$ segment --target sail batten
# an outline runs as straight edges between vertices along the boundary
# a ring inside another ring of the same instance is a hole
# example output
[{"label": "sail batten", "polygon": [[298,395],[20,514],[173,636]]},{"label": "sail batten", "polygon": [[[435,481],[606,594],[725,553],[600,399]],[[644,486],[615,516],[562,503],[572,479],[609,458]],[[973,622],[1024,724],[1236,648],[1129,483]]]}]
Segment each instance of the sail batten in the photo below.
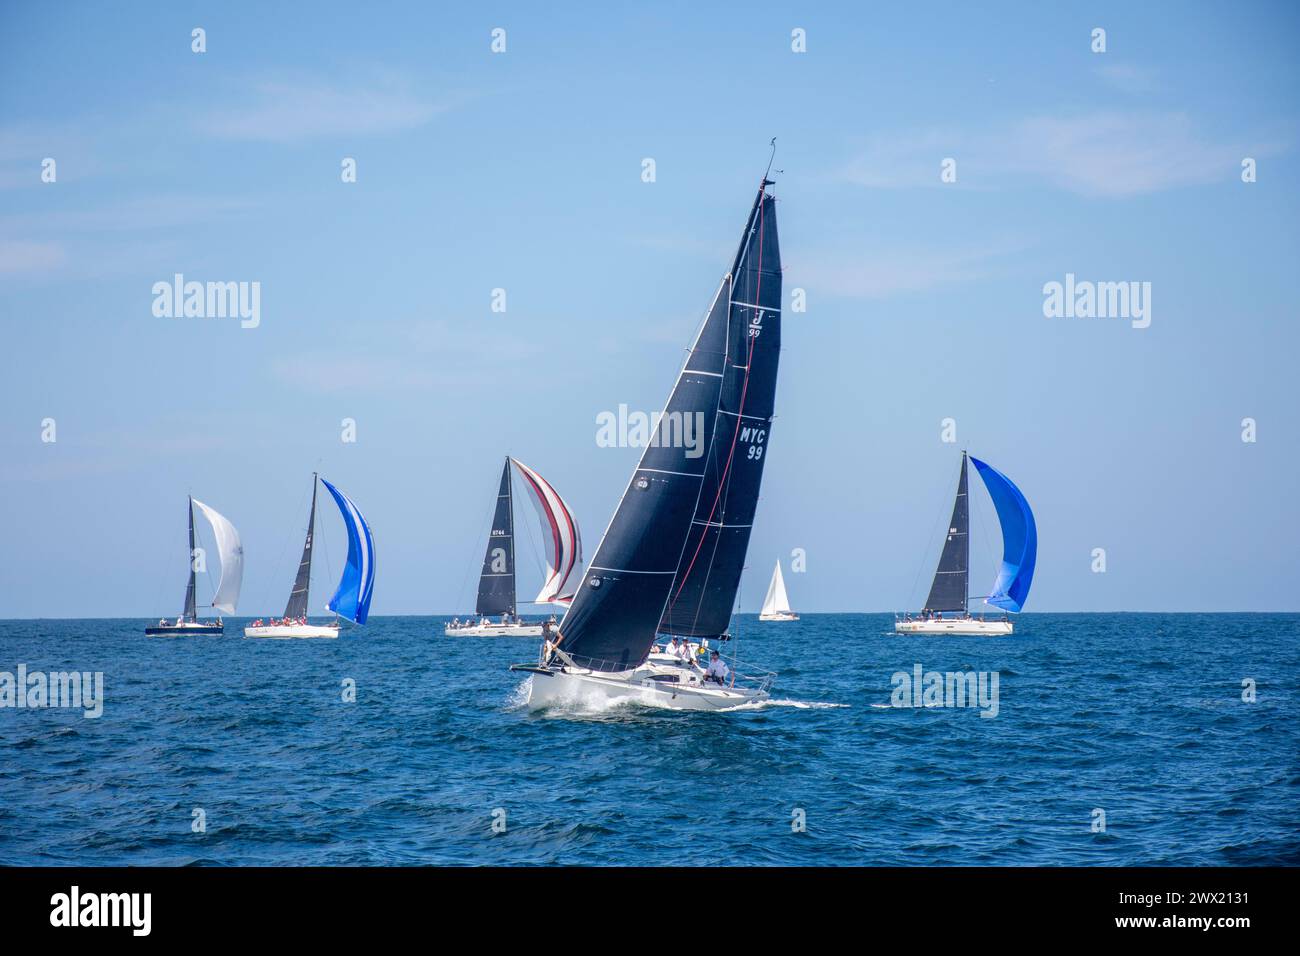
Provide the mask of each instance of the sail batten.
[{"label": "sail batten", "polygon": [[[708,516],[700,527],[708,534],[712,520],[742,523],[735,515],[752,514],[751,494],[756,501],[759,469],[744,468],[752,480],[737,479],[730,463],[745,428],[744,449],[765,446],[779,343],[779,312],[780,282],[773,199],[760,187],[742,235],[732,269],[717,291],[659,419],[655,438],[643,452],[559,629],[561,646],[572,659],[599,671],[627,670],[644,662],[676,591],[680,608],[699,620],[706,591],[675,589],[677,581],[706,584],[716,570],[707,619],[713,626],[715,605],[725,604],[728,621],[748,537],[748,528],[733,531],[744,539],[728,541],[726,567],[718,567],[719,542],[690,536],[701,507]],[[749,251],[765,243],[768,251],[753,262]],[[695,434],[693,442],[682,441],[688,422]],[[740,451],[756,464],[754,451]],[[718,442],[719,429],[726,429],[725,441]],[[759,417],[761,425],[740,417]]]},{"label": "sail batten", "polygon": [[225,613],[235,613],[242,584],[243,568],[243,549],[239,535],[231,522],[213,508],[196,499],[191,499],[193,506],[197,506],[211,525],[216,541],[221,570],[221,576],[212,601],[212,607]]},{"label": "sail batten", "polygon": [[1036,525],[1030,506],[1018,487],[1000,472],[978,459],[971,457],[993,501],[999,519],[1003,540],[1003,557],[997,578],[985,602],[1009,611],[1020,612],[1027,598],[1035,569],[1037,540]]},{"label": "sail batten", "polygon": [[358,624],[366,623],[373,592],[375,569],[375,556],[373,538],[369,527],[353,502],[328,481],[321,477],[322,482],[335,500],[347,529],[348,539],[348,555],[338,586],[327,606],[329,610]]},{"label": "sail batten", "polygon": [[925,606],[927,611],[954,612],[966,612],[968,607],[969,579],[969,507],[967,454],[963,452],[958,486],[948,530],[935,575]]}]

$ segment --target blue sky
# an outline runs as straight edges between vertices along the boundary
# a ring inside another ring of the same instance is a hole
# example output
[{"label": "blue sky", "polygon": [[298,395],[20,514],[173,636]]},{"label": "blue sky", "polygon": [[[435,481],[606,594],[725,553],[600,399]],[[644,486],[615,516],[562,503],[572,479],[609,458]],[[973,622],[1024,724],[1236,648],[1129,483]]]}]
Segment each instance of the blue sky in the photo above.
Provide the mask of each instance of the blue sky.
[{"label": "blue sky", "polygon": [[[175,614],[181,599],[185,494],[192,492],[233,519],[247,549],[243,612],[279,612],[288,590],[314,468],[348,492],[373,524],[379,556],[374,614],[465,611],[502,457],[509,452],[541,471],[577,509],[590,556],[640,452],[596,446],[596,414],[609,409],[658,410],[734,247],[772,136],[778,137],[777,183],[786,290],[806,289],[808,311],[785,314],[778,410],[741,608],[755,611],[775,559],[805,548],[808,572],[786,575],[792,603],[807,611],[915,609],[927,589],[963,446],[1015,479],[1036,509],[1041,546],[1029,610],[1300,610],[1295,272],[1300,256],[1300,173],[1297,169],[1298,13],[1293,4],[941,4],[929,9],[747,3],[730,13],[707,4],[438,6],[125,5],[6,3],[0,10],[0,493],[6,532],[0,554],[0,617]],[[180,272],[190,279],[261,282],[261,324],[154,317],[152,285]],[[1042,286],[1065,278],[1152,283],[1152,322],[1044,318]],[[992,581],[998,542],[986,496],[973,519],[973,589]],[[322,512],[335,574],[345,545],[337,515]],[[522,591],[540,579],[525,539]],[[939,441],[943,418],[956,418],[959,445]],[[357,159],[358,182],[340,182],[342,158]],[[940,161],[957,159],[957,182],[940,183]],[[357,443],[340,442],[341,419],[357,420]],[[207,30],[207,53],[191,53],[192,28]],[[1258,182],[1241,182],[1242,158],[1257,160]],[[43,158],[57,160],[57,183],[40,182]],[[506,53],[489,51],[494,27],[506,29]],[[492,289],[507,290],[507,312],[490,311]],[[57,443],[41,442],[42,419],[57,421]],[[1257,420],[1258,441],[1240,440],[1244,417]],[[1093,28],[1106,29],[1106,53],[1090,51]],[[793,29],[806,30],[807,53],[791,52]],[[1096,547],[1107,549],[1107,572],[1091,572]],[[656,182],[640,179],[645,157],[656,160]]]}]

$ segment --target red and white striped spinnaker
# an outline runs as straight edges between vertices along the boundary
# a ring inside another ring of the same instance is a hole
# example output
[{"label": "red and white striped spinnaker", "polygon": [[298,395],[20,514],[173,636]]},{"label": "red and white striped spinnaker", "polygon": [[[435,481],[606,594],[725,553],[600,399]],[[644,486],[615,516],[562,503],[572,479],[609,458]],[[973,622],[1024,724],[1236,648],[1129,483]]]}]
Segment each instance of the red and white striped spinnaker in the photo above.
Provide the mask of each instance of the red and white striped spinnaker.
[{"label": "red and white striped spinnaker", "polygon": [[577,522],[568,506],[551,485],[536,472],[516,459],[511,459],[523,477],[531,499],[539,514],[542,535],[548,546],[546,558],[548,566],[546,579],[534,603],[556,603],[567,607],[572,597],[565,589],[569,579],[581,564],[582,559],[580,534]]}]

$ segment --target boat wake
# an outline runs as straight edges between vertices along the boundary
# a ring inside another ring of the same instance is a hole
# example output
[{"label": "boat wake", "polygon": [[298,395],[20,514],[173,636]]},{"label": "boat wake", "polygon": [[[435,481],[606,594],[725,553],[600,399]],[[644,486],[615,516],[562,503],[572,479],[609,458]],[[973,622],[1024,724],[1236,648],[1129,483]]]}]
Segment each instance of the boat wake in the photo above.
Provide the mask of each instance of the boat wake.
[{"label": "boat wake", "polygon": [[802,701],[790,699],[769,699],[758,701],[751,701],[718,711],[725,713],[752,710],[760,710],[775,707],[787,707],[799,709],[831,709],[846,708],[852,705],[843,703],[812,701]]}]

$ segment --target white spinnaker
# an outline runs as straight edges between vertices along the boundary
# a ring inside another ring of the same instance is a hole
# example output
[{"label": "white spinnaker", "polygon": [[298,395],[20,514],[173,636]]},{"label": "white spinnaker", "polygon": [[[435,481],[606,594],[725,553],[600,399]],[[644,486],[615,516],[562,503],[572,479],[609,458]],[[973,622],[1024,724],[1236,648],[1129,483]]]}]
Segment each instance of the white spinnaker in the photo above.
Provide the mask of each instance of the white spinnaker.
[{"label": "white spinnaker", "polygon": [[221,577],[211,605],[216,609],[228,613],[235,613],[242,583],[243,567],[243,549],[238,533],[229,520],[215,510],[195,498],[192,502],[198,507],[211,525],[215,535],[221,568]]},{"label": "white spinnaker", "polygon": [[761,614],[769,614],[787,612],[791,611],[783,577],[780,563],[778,559],[762,609]]},{"label": "white spinnaker", "polygon": [[563,594],[566,584],[581,564],[582,559],[580,534],[577,522],[568,506],[551,485],[536,472],[516,459],[511,459],[522,475],[531,500],[538,512],[543,539],[547,544],[547,578],[533,603],[559,603],[567,606],[568,595]]}]

